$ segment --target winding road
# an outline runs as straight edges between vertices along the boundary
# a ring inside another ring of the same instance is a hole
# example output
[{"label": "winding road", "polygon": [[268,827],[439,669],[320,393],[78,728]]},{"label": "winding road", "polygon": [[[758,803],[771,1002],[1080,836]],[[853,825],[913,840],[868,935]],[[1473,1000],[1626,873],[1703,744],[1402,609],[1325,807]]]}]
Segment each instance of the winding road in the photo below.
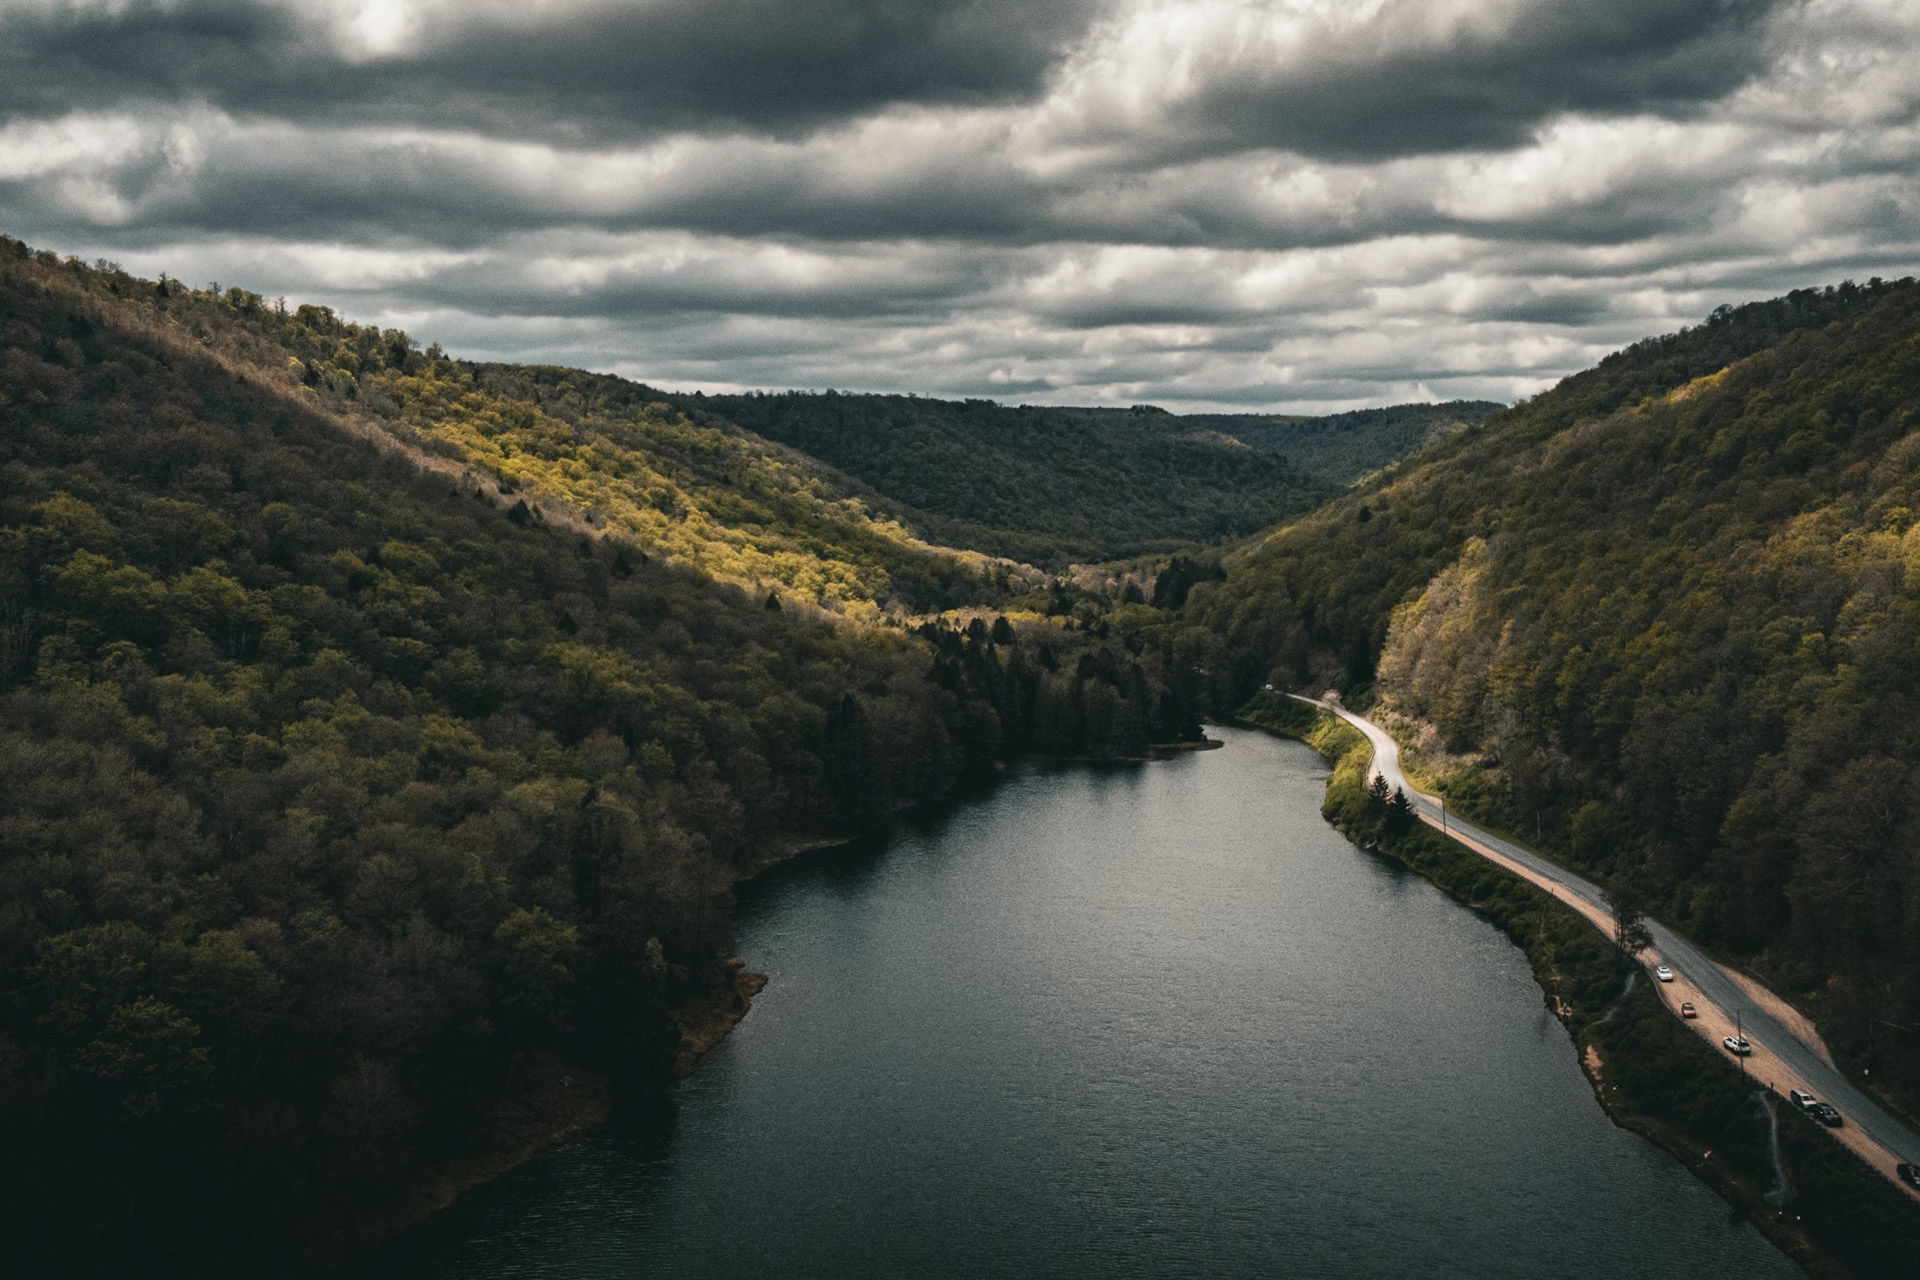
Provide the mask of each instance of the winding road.
[{"label": "winding road", "polygon": [[[1643,958],[1650,968],[1663,963],[1675,971],[1675,981],[1654,986],[1676,1014],[1681,1001],[1692,1001],[1699,1015],[1688,1024],[1717,1048],[1737,1027],[1753,1046],[1742,1069],[1783,1098],[1789,1089],[1801,1088],[1832,1104],[1846,1120],[1832,1135],[1916,1199],[1920,1193],[1896,1179],[1896,1163],[1920,1160],[1920,1135],[1854,1086],[1838,1071],[1813,1026],[1773,992],[1709,959],[1664,925],[1648,920],[1654,947]],[[1581,912],[1611,937],[1612,917],[1601,888],[1515,844],[1447,813],[1440,798],[1418,791],[1401,773],[1399,744],[1379,725],[1328,702],[1291,694],[1293,698],[1337,715],[1365,735],[1373,749],[1373,772],[1407,794],[1420,818],[1470,849],[1535,884]]]}]

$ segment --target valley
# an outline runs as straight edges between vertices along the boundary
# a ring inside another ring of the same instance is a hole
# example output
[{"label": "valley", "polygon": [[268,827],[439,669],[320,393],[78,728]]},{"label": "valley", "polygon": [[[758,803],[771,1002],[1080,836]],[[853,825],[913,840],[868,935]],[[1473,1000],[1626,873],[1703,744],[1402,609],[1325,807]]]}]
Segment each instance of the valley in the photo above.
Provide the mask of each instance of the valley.
[{"label": "valley", "polygon": [[[857,395],[691,396],[575,369],[462,362],[397,330],[0,244],[6,488],[0,499],[0,845],[8,1212],[43,1264],[110,1274],[166,1238],[157,1266],[205,1274],[338,1263],[393,1232],[433,1171],[531,1149],[514,1104],[575,1073],[640,1115],[693,1059],[687,1009],[740,1011],[737,886],[796,851],[856,838],[1041,761],[1140,760],[1195,742],[1277,686],[1429,725],[1449,806],[1499,827],[1526,820],[1555,859],[1773,986],[1817,1023],[1838,1065],[1817,1090],[1908,1110],[1920,1065],[1891,1028],[1920,1020],[1907,776],[1920,757],[1906,712],[1916,611],[1908,581],[1919,293],[1910,281],[1803,291],[1640,344],[1514,408],[1466,402],[1305,418],[1069,409]],[[1912,1204],[1896,1198],[1808,1227],[1803,1263],[1868,1276],[1912,1229]],[[1661,1142],[1741,1143],[1751,1120],[1709,1107],[1664,1115]],[[1786,1161],[1805,1205],[1828,1205],[1848,1176],[1799,1134]],[[1652,1049],[1612,1046],[1612,1073]]]},{"label": "valley", "polygon": [[610,0],[0,0],[0,1259],[24,1280],[429,1280],[433,1277],[1353,1277],[1911,1280],[1920,1254],[1920,279],[1920,5],[1878,0]]}]

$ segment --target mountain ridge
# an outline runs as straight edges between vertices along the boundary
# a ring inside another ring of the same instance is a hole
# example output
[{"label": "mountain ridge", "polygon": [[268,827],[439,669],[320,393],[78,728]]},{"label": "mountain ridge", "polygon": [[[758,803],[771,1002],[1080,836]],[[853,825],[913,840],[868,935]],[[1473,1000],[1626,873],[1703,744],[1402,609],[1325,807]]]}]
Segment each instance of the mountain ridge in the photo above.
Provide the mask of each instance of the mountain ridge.
[{"label": "mountain ridge", "polygon": [[1894,919],[1920,907],[1913,828],[1867,793],[1907,794],[1906,773],[1920,763],[1910,648],[1920,635],[1920,556],[1911,555],[1920,490],[1920,284],[1874,280],[1723,310],[1695,329],[1638,344],[1226,557],[1226,581],[1196,585],[1188,616],[1227,639],[1236,686],[1347,687],[1436,727],[1451,798],[1511,829],[1526,829],[1578,868],[1630,887],[1688,933],[1748,964],[1816,1011],[1837,1055],[1911,1103],[1920,1080],[1920,1044],[1890,1049],[1874,1020],[1908,1023],[1920,1010],[1920,963]]},{"label": "mountain ridge", "polygon": [[1396,407],[1316,418],[1275,415],[1175,415],[1146,404],[1125,409],[1046,406],[831,391],[676,397],[679,406],[733,421],[819,457],[900,503],[941,540],[1007,555],[1057,571],[1070,562],[1103,562],[1184,551],[1244,535],[1320,503],[1363,474],[1409,455],[1435,432],[1467,425],[1499,407],[1485,401]]}]

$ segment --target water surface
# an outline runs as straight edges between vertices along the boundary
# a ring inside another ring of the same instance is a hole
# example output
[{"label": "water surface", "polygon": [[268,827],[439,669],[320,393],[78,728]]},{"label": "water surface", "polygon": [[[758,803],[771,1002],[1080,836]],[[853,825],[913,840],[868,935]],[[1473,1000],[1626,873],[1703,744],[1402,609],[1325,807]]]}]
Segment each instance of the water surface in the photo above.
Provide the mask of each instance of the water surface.
[{"label": "water surface", "polygon": [[1101,1276],[1316,1277],[1787,1277],[1800,1273],[1673,1161],[1604,1118],[1516,948],[1424,882],[1354,849],[1318,816],[1326,768],[1306,747],[1247,732],[1216,730],[1228,747],[1161,764],[1027,775],[868,848],[810,860],[753,887],[742,907],[741,954],[773,980],[735,1034],[678,1091],[667,1125],[605,1129],[471,1195],[383,1257],[379,1271],[421,1277]]}]

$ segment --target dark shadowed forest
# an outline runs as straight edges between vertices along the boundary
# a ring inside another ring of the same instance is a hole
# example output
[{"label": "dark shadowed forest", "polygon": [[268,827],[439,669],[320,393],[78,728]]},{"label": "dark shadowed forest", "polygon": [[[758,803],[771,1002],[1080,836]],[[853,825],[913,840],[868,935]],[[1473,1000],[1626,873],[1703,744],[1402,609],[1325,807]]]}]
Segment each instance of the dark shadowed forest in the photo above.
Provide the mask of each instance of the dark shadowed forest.
[{"label": "dark shadowed forest", "polygon": [[394,332],[350,326],[323,312],[53,260],[0,244],[0,885],[0,1174],[15,1257],[52,1271],[257,1272],[341,1233],[431,1163],[485,1141],[480,1108],[535,1054],[592,1065],[641,1090],[663,1079],[679,1043],[670,1011],[729,979],[727,889],[737,876],[795,843],[857,833],[900,805],[934,799],[1022,754],[1127,755],[1198,734],[1193,696],[1163,654],[1105,639],[1071,617],[882,619],[877,602],[910,593],[1004,601],[1027,581],[985,560],[930,548],[838,496],[829,473],[734,431],[697,426],[585,376],[462,367]]}]

